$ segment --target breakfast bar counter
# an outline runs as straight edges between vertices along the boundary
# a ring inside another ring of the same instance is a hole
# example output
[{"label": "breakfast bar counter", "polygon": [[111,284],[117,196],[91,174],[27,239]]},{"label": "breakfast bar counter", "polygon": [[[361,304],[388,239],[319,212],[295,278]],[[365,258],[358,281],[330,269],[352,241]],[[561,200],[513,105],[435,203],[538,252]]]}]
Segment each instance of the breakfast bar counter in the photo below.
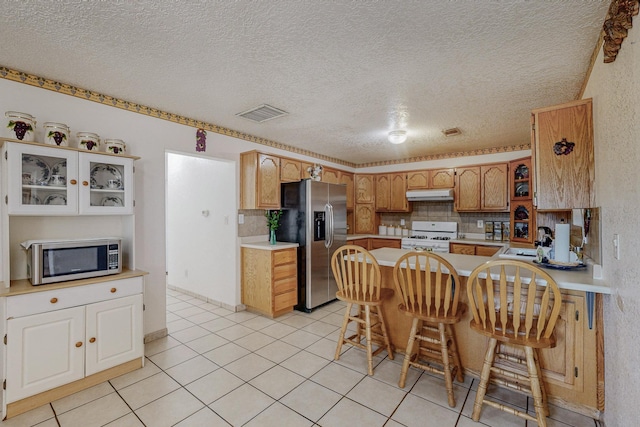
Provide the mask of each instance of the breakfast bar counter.
[{"label": "breakfast bar counter", "polygon": [[[561,311],[555,330],[556,348],[541,350],[540,357],[550,402],[594,418],[599,418],[604,408],[604,346],[602,316],[602,294],[610,294],[610,289],[604,281],[591,278],[591,266],[579,271],[545,269],[557,282],[561,289],[563,300]],[[454,326],[460,355],[465,372],[479,377],[488,338],[474,332],[469,327],[471,315],[468,309],[460,322]],[[401,298],[397,294],[382,306],[391,340],[396,351],[406,348],[412,318],[402,314],[397,308]],[[488,257],[446,253],[441,255],[455,267],[461,279],[460,303],[467,304],[466,282],[473,269],[483,263],[498,258],[498,256]],[[394,289],[393,268],[396,262],[407,250],[387,248],[370,250],[381,267],[382,287]]]}]

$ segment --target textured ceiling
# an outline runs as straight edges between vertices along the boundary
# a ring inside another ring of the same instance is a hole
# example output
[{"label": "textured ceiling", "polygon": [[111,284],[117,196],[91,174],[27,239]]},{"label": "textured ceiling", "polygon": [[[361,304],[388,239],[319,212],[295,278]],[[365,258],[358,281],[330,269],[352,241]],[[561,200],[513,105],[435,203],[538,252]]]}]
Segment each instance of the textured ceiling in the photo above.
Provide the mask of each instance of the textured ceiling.
[{"label": "textured ceiling", "polygon": [[[155,1],[24,1],[0,0],[0,65],[263,138],[357,164],[379,162],[529,143],[529,110],[575,99],[580,92],[610,1],[558,0],[501,1],[473,0],[289,1]],[[234,115],[265,102],[290,114],[258,125]],[[408,129],[408,142],[397,146],[387,143],[386,134],[397,127]],[[446,139],[441,130],[459,126],[463,135]]]}]

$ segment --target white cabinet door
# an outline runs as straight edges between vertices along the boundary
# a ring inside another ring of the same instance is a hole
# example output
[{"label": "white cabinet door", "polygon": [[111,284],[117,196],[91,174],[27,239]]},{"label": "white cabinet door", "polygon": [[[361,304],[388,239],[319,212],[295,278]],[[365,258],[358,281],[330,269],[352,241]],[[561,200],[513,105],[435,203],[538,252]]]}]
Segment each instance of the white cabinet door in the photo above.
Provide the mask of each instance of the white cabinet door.
[{"label": "white cabinet door", "polygon": [[85,350],[84,345],[84,323],[85,311],[84,307],[76,307],[67,309],[7,320],[7,376],[6,397],[8,403],[66,384],[84,377]]},{"label": "white cabinet door", "polygon": [[101,215],[116,214],[121,215],[134,213],[133,204],[133,192],[134,188],[133,171],[133,159],[115,156],[84,153],[79,153],[80,195],[79,214],[97,214]]},{"label": "white cabinet door", "polygon": [[78,210],[78,156],[76,151],[51,147],[27,144],[7,143],[5,154],[8,170],[8,213],[26,215],[69,215],[76,214]]},{"label": "white cabinet door", "polygon": [[144,352],[143,341],[143,335],[142,294],[91,304],[86,307],[86,372],[87,376],[120,364],[142,357]]}]

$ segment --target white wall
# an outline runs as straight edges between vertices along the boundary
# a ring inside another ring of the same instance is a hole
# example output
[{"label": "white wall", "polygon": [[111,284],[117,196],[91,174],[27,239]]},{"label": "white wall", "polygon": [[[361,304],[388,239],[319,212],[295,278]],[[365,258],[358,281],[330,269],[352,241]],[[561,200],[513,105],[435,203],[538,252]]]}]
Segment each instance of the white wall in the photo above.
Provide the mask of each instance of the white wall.
[{"label": "white wall", "polygon": [[[637,340],[640,335],[640,266],[637,246],[640,239],[640,168],[640,28],[633,27],[625,40],[615,62],[604,65],[601,49],[583,97],[593,97],[596,185],[596,205],[601,206],[602,228],[602,245],[604,276],[615,294],[604,299],[605,374],[605,424],[612,427],[637,425],[638,409],[637,405],[640,400],[640,347]],[[614,258],[612,241],[614,233],[620,236],[620,260]]]},{"label": "white wall", "polygon": [[237,305],[236,250],[229,250],[236,247],[237,226],[236,219],[236,162],[193,156],[170,152],[167,156],[167,223],[166,227],[168,284],[224,304],[233,306]]},{"label": "white wall", "polygon": [[[129,153],[142,158],[135,162],[136,172],[136,267],[150,273],[146,278],[145,306],[145,335],[166,328],[165,299],[166,291],[165,278],[165,150],[171,150],[195,154],[195,129],[190,127],[92,102],[0,78],[0,114],[6,111],[20,111],[34,115],[38,123],[35,136],[37,141],[43,141],[42,124],[47,121],[64,123],[70,126],[73,135],[79,131],[89,131],[97,133],[103,138],[116,138],[124,140],[127,144]],[[207,150],[204,155],[238,162],[240,152],[256,149],[277,153],[282,151],[210,132],[207,137]],[[239,250],[235,247],[228,250]]]}]

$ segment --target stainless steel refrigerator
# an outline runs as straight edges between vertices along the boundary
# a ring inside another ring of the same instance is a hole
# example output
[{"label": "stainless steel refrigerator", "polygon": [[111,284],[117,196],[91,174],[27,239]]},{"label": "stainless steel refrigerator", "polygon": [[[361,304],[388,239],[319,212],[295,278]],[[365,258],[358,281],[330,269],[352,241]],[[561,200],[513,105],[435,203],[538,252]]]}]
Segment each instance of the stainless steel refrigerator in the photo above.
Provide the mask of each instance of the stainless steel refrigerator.
[{"label": "stainless steel refrigerator", "polygon": [[330,184],[306,179],[299,182],[281,184],[281,204],[283,212],[276,235],[278,241],[299,243],[298,254],[298,304],[295,309],[308,312],[317,307],[334,300],[337,290],[337,286],[331,270],[330,259],[335,250],[346,243],[346,185]]}]

